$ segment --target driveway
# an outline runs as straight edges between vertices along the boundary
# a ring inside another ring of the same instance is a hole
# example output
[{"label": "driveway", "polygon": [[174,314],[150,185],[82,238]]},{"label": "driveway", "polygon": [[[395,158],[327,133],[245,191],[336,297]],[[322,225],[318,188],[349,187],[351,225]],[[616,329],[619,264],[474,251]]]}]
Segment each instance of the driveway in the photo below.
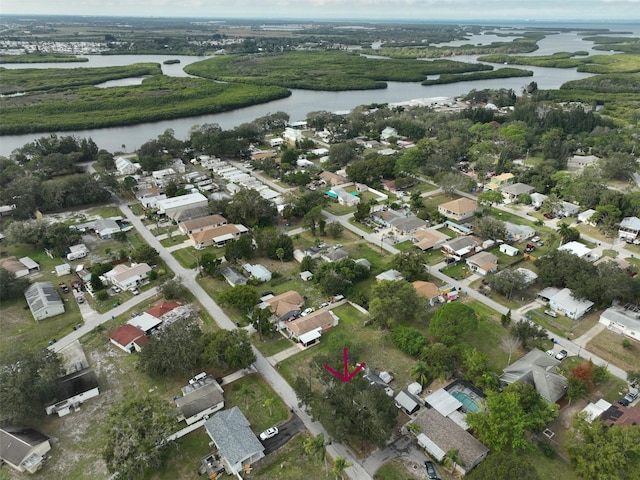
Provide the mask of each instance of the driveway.
[{"label": "driveway", "polygon": [[290,419],[285,424],[278,426],[279,434],[262,442],[265,447],[265,456],[277,450],[283,446],[297,434],[305,430],[305,425],[298,415],[294,413]]}]

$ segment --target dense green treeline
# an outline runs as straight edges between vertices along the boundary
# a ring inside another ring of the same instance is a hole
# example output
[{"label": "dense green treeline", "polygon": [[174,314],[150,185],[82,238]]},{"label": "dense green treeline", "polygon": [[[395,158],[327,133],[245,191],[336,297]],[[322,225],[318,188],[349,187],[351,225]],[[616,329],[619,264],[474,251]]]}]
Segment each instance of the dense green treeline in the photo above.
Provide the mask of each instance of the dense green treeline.
[{"label": "dense green treeline", "polygon": [[0,55],[0,64],[27,63],[58,63],[81,62],[88,62],[88,58],[65,54],[57,53],[27,53],[29,54],[13,55]]},{"label": "dense green treeline", "polygon": [[34,95],[5,99],[1,102],[3,113],[3,120],[0,126],[0,134],[14,134],[43,131],[85,129],[132,124],[221,112],[269,101],[291,95],[288,90],[274,86],[262,87],[247,85],[217,83],[202,79],[155,76],[144,81],[142,85],[101,89],[93,87],[84,87],[67,91],[54,96],[44,95]]},{"label": "dense green treeline", "polygon": [[0,69],[0,94],[10,94],[22,92],[45,91],[54,92],[80,86],[93,85],[112,80],[149,75],[158,75],[162,73],[160,65],[155,63],[142,63],[133,65],[108,67],[61,69]]},{"label": "dense green treeline", "polygon": [[385,81],[416,82],[424,80],[426,76],[447,73],[462,73],[492,69],[489,65],[472,64],[447,60],[422,61],[404,60],[374,59],[340,51],[306,51],[304,52],[288,52],[278,55],[231,55],[209,59],[186,66],[185,71],[193,75],[224,81],[250,83],[261,85],[276,85],[288,88],[335,91],[365,89],[386,88]]},{"label": "dense green treeline", "polygon": [[591,92],[612,94],[610,93],[629,93],[640,94],[640,73],[629,73],[625,74],[615,74],[597,75],[588,78],[566,82],[561,86],[561,90],[586,90]]},{"label": "dense green treeline", "polygon": [[543,56],[522,56],[500,55],[488,55],[477,58],[478,60],[492,63],[496,63],[518,65],[528,65],[541,67],[560,68],[577,68],[578,71],[592,73],[631,73],[640,72],[640,55],[628,54],[600,55],[586,56],[586,52],[559,52],[551,55]]},{"label": "dense green treeline", "polygon": [[442,74],[438,79],[426,80],[421,83],[426,86],[433,85],[446,84],[467,81],[481,80],[501,78],[522,77],[533,76],[533,72],[526,70],[514,68],[503,68],[491,71],[485,71],[460,74]]}]

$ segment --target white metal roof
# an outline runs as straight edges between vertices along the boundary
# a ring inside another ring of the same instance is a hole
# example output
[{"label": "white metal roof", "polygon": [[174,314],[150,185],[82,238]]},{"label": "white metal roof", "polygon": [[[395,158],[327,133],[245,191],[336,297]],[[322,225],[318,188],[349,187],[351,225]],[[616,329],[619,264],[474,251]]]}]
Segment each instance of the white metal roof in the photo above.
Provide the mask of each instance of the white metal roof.
[{"label": "white metal roof", "polygon": [[433,408],[445,417],[462,407],[462,403],[455,398],[450,393],[443,389],[439,389],[425,398],[425,401],[430,404]]},{"label": "white metal roof", "polygon": [[298,338],[301,343],[306,344],[317,339],[321,337],[322,328],[320,327],[317,328],[299,336],[299,338]]}]

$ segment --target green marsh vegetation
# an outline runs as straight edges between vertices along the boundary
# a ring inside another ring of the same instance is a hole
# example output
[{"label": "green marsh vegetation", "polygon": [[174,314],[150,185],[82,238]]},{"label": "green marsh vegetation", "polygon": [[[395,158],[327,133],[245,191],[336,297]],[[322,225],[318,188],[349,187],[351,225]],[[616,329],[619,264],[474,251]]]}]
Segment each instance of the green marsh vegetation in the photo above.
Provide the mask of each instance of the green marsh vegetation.
[{"label": "green marsh vegetation", "polygon": [[409,82],[419,82],[429,75],[452,74],[490,70],[491,66],[446,60],[420,61],[416,60],[376,59],[368,58],[355,54],[339,51],[307,51],[303,52],[288,52],[281,54],[257,55],[231,55],[209,59],[186,66],[185,71],[193,75],[230,82],[250,83],[260,85],[276,85],[287,88],[335,91],[386,88],[386,81]]},{"label": "green marsh vegetation", "polygon": [[[276,86],[263,87],[237,84],[224,84],[202,79],[169,77],[157,75],[144,80],[141,85],[100,89],[93,86],[70,88],[63,91],[50,91],[2,99],[0,103],[3,113],[3,119],[0,134],[13,134],[59,130],[87,129],[123,125],[221,112],[269,101],[290,95],[290,91]],[[41,74],[44,81],[48,76]]]},{"label": "green marsh vegetation", "polygon": [[32,53],[17,55],[0,55],[0,64],[29,63],[58,63],[81,62],[88,62],[88,58],[84,57],[76,57],[78,56],[59,53],[39,53]]},{"label": "green marsh vegetation", "polygon": [[479,61],[515,65],[526,65],[542,67],[563,68],[577,68],[578,71],[582,72],[602,74],[615,73],[633,73],[640,72],[640,55],[630,54],[599,55],[587,56],[585,52],[559,52],[551,55],[541,56],[488,55],[477,58]]},{"label": "green marsh vegetation", "polygon": [[496,70],[476,72],[461,74],[442,74],[438,79],[426,80],[421,83],[426,86],[433,85],[446,84],[467,81],[481,80],[501,78],[522,77],[533,76],[533,71],[514,68],[501,68]]}]

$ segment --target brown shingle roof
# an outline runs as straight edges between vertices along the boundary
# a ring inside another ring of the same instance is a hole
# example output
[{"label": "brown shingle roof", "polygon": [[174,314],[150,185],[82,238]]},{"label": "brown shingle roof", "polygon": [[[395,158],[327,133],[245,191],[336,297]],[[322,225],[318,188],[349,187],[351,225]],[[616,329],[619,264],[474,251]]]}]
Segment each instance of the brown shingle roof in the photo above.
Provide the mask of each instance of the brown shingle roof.
[{"label": "brown shingle roof", "polygon": [[415,281],[412,283],[416,291],[417,295],[429,299],[439,296],[439,290],[437,286],[431,282],[419,281]]},{"label": "brown shingle roof", "polygon": [[452,212],[457,215],[469,212],[477,208],[477,202],[465,197],[464,197],[448,202],[438,205],[448,211]]},{"label": "brown shingle roof", "polygon": [[329,310],[319,310],[308,315],[287,323],[287,328],[297,337],[316,329],[316,328],[320,328],[324,331],[328,330],[334,326],[334,318]]}]

